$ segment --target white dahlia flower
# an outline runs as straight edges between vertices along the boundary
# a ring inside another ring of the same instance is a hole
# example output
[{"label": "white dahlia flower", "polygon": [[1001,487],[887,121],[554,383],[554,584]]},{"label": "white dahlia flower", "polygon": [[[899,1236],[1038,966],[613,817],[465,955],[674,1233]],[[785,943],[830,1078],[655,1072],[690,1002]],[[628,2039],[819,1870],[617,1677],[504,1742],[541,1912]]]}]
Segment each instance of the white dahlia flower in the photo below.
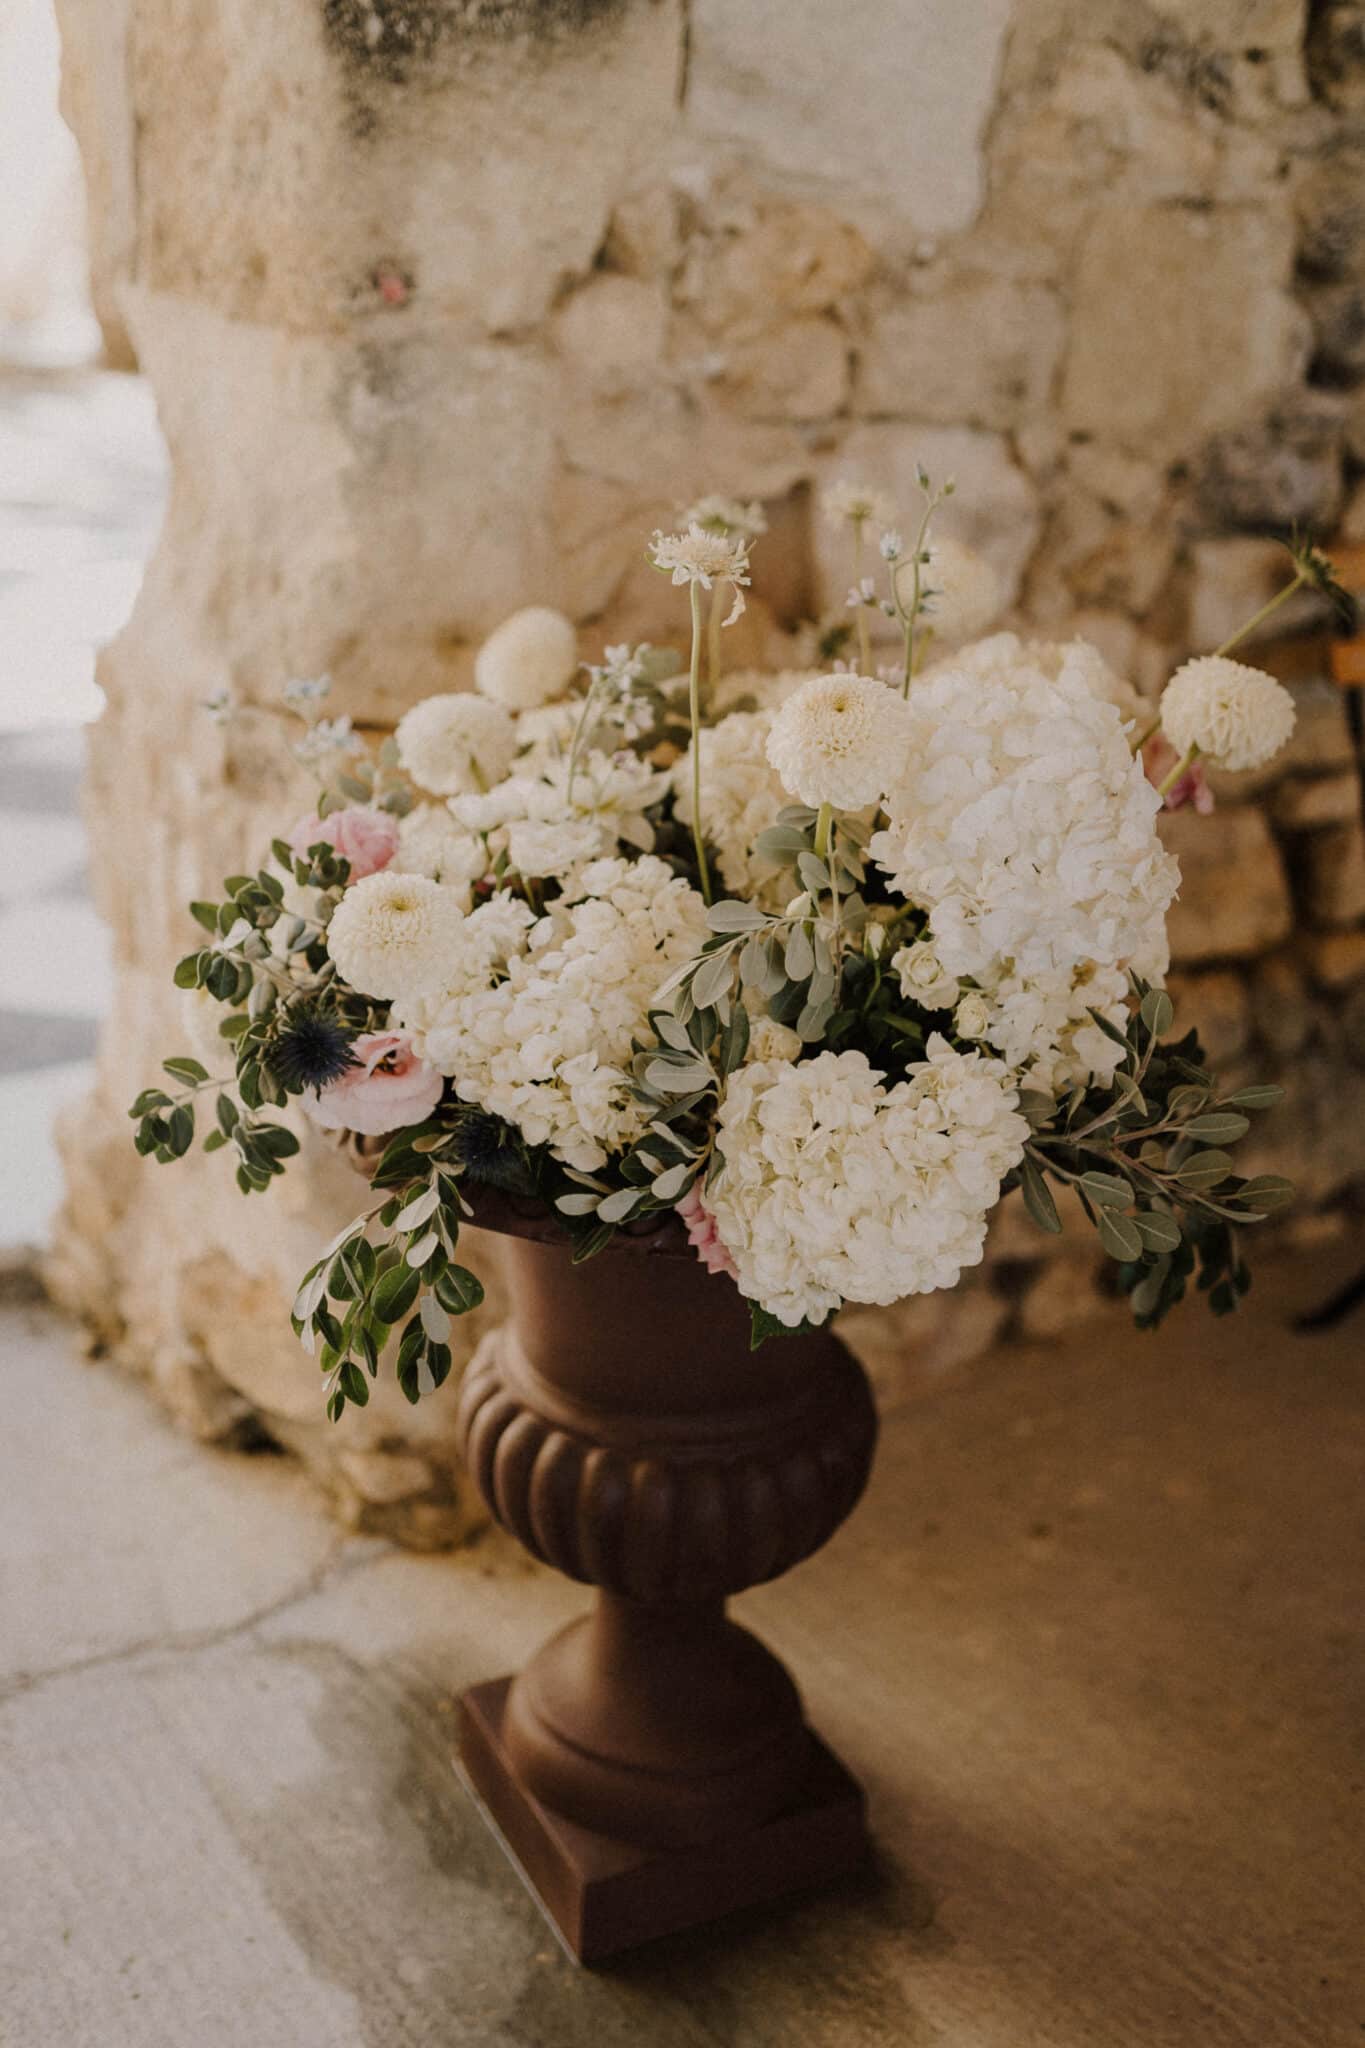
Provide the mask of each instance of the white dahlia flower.
[{"label": "white dahlia flower", "polygon": [[[872,837],[870,852],[902,895],[929,914],[929,936],[945,974],[972,982],[997,1005],[986,1039],[1048,1066],[1094,1044],[1076,1037],[1088,1000],[1101,1007],[1110,999],[1095,978],[1134,969],[1155,980],[1166,968],[1165,915],[1179,883],[1178,865],[1162,846],[1156,828],[1160,800],[1132,755],[1119,709],[1094,693],[1084,662],[1037,662],[1013,636],[1000,636],[967,661],[931,669],[911,691],[907,773],[887,795],[888,828]],[[1005,1000],[1030,1010],[1026,1027],[997,1013]]]},{"label": "white dahlia flower", "polygon": [[573,624],[563,613],[548,607],[534,606],[518,610],[502,622],[482,644],[475,661],[475,682],[480,693],[514,711],[530,710],[564,694],[578,666],[577,638]]},{"label": "white dahlia flower", "polygon": [[344,893],[327,928],[327,948],[340,978],[357,992],[380,999],[413,997],[442,986],[458,954],[465,920],[458,889],[447,889],[430,877],[384,870],[364,878]]},{"label": "white dahlia flower", "polygon": [[[977,639],[997,619],[1003,603],[999,579],[992,565],[972,548],[949,536],[932,541],[926,551],[929,559],[920,565],[921,596],[925,598],[924,620],[940,641],[956,646]],[[908,610],[913,595],[914,565],[907,561],[897,571],[897,593]]]},{"label": "white dahlia flower", "polygon": [[421,788],[433,794],[447,796],[485,788],[502,780],[511,768],[517,745],[516,726],[505,707],[473,693],[446,693],[423,700],[406,713],[397,726],[395,734],[401,766]]},{"label": "white dahlia flower", "polygon": [[767,755],[789,793],[815,809],[826,802],[840,809],[858,810],[876,802],[898,781],[904,769],[911,722],[910,708],[898,693],[880,681],[841,673],[813,678],[792,694],[776,715],[767,741]]},{"label": "white dahlia flower", "polygon": [[1193,746],[1214,765],[1229,770],[1256,769],[1271,760],[1289,740],[1297,718],[1291,694],[1270,675],[1221,655],[1198,657],[1184,664],[1165,689],[1160,706],[1163,731],[1182,758]]},{"label": "white dahlia flower", "polygon": [[979,1053],[959,1054],[937,1034],[929,1040],[926,1059],[889,1091],[861,1052],[823,1053],[808,1061],[756,1061],[731,1076],[719,1114],[716,1142],[724,1164],[705,1194],[721,1239],[735,1263],[739,1290],[789,1326],[822,1318],[845,1301],[883,1304],[955,1284],[964,1268],[981,1260],[988,1212],[998,1199],[1001,1179],[1019,1162],[1029,1132],[1004,1065]]},{"label": "white dahlia flower", "polygon": [[896,513],[894,501],[884,492],[860,482],[842,479],[825,488],[821,498],[821,508],[827,523],[836,527],[849,523],[889,527],[894,524]]},{"label": "white dahlia flower", "polygon": [[699,951],[708,933],[705,903],[664,861],[648,856],[639,860],[601,859],[585,865],[539,920],[522,903],[500,897],[465,919],[462,948],[440,991],[397,1007],[394,1020],[411,1033],[418,1056],[454,1081],[458,1096],[512,1123],[530,1145],[551,1145],[556,1157],[581,1170],[595,1169],[641,1134],[650,1114],[633,1096],[632,1040],[648,1035],[648,1012],[658,988],[675,968]]}]

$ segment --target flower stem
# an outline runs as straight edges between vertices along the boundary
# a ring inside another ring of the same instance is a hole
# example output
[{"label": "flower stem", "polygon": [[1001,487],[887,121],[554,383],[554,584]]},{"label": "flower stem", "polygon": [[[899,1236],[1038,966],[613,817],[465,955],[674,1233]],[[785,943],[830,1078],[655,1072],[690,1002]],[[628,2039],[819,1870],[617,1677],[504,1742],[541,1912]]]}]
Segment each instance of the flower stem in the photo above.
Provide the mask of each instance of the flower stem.
[{"label": "flower stem", "polygon": [[1248,637],[1294,595],[1308,579],[1301,568],[1292,580],[1274,597],[1264,605],[1215,651],[1217,657],[1226,656]]},{"label": "flower stem", "polygon": [[700,585],[694,579],[690,585],[691,624],[692,628],[689,689],[692,765],[692,829],[702,896],[708,906],[714,900],[702,833],[700,676],[702,629]]},{"label": "flower stem", "polygon": [[1159,708],[1155,714],[1132,741],[1132,748],[1135,756],[1140,754],[1150,740],[1157,734],[1161,726],[1161,716]]},{"label": "flower stem", "polygon": [[708,706],[714,710],[721,675],[722,663],[722,602],[725,594],[724,586],[718,584],[712,595],[707,624],[707,686]]},{"label": "flower stem", "polygon": [[[856,612],[856,620],[859,655],[859,672],[865,676],[872,676],[870,636],[866,605],[860,602]],[[853,523],[854,541],[854,588],[861,593],[864,545],[864,521],[856,518]]]},{"label": "flower stem", "polygon": [[891,577],[893,598],[902,620],[905,639],[905,656],[902,689],[902,697],[907,699],[915,671],[917,625],[922,599],[922,575],[923,559],[930,526],[938,500],[926,491],[926,505],[914,546],[912,600],[908,615],[901,605],[898,586],[900,564],[893,565]]},{"label": "flower stem", "polygon": [[1192,744],[1181,758],[1175,763],[1157,786],[1157,794],[1164,797],[1191,768],[1199,757],[1201,750],[1197,744]]},{"label": "flower stem", "polygon": [[814,850],[817,858],[827,863],[830,856],[833,813],[833,806],[829,803],[823,803],[819,809],[815,833]]}]

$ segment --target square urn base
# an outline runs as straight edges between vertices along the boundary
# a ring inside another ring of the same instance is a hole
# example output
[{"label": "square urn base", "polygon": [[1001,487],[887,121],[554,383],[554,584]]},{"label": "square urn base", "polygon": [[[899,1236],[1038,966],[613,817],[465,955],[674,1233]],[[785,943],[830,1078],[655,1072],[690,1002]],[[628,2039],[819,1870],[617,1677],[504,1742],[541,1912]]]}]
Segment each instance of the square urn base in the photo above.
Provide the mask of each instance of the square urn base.
[{"label": "square urn base", "polygon": [[861,1788],[832,1753],[815,1737],[807,1782],[789,1808],[761,1826],[695,1850],[647,1850],[594,1833],[555,1814],[524,1789],[513,1774],[500,1738],[510,1678],[474,1686],[461,1697],[458,1767],[528,1887],[573,1957],[591,1965],[666,1934],[697,1926],[843,1875],[859,1866],[867,1852],[865,1803]]}]

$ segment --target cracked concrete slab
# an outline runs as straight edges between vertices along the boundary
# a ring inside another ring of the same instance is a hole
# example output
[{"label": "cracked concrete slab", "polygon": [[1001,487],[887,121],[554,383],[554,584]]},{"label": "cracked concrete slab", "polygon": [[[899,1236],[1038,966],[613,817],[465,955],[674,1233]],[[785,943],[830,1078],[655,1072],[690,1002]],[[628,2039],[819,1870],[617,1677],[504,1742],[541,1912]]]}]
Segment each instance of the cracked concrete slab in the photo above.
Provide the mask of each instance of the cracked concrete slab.
[{"label": "cracked concrete slab", "polygon": [[9,1426],[0,1445],[0,2043],[23,2048],[628,2048],[1149,2048],[1335,2048],[1364,2026],[1365,1785],[1358,1730],[1365,1420],[1358,1395],[1363,1318],[1327,1337],[1292,1339],[1288,1316],[1353,1265],[1346,1246],[1332,1260],[1268,1274],[1256,1321],[1211,1326],[1191,1316],[1155,1345],[1112,1325],[1052,1348],[1007,1347],[893,1413],[868,1502],[818,1560],[739,1604],[800,1675],[814,1721],[869,1784],[879,1858],[855,1884],[583,1974],[567,1963],[449,1770],[453,1692],[514,1665],[585,1597],[493,1537],[455,1558],[418,1557],[339,1538],[286,1462],[210,1451],[179,1440],[136,1387],[80,1364],[70,1331],[40,1307],[0,1315]]}]

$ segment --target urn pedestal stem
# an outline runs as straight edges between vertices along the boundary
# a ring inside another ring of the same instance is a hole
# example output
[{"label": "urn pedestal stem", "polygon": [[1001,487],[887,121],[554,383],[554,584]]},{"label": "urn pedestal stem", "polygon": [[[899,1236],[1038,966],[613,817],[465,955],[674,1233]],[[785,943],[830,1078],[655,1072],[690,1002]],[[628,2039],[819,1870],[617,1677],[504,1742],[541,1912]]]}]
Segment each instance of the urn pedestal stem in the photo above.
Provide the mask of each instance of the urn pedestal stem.
[{"label": "urn pedestal stem", "polygon": [[518,1677],[475,1687],[461,1702],[461,1767],[569,1948],[585,1961],[845,1871],[866,1849],[862,1792],[806,1725],[797,1688],[778,1658],[725,1613],[726,1596],[781,1573],[822,1545],[857,1502],[870,1468],[877,1426],[866,1378],[852,1357],[828,1334],[777,1339],[751,1353],[747,1309],[730,1280],[705,1273],[670,1228],[576,1267],[552,1223],[520,1222],[508,1246],[513,1317],[481,1345],[464,1381],[459,1428],[467,1463],[494,1517],[540,1559],[600,1590],[595,1608],[546,1643]]}]

